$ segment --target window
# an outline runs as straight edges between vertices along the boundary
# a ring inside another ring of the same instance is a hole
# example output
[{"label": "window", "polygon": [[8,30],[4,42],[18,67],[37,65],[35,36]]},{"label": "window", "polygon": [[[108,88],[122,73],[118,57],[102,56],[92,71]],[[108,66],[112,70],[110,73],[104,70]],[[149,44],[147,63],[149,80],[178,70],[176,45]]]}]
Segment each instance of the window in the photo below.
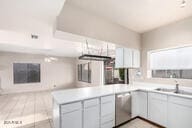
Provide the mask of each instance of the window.
[{"label": "window", "polygon": [[108,84],[114,84],[125,83],[125,69],[116,69],[115,66],[115,59],[110,59],[112,60],[104,61],[104,78],[106,86]]},{"label": "window", "polygon": [[80,63],[78,66],[78,80],[81,81],[82,79],[82,65]]},{"label": "window", "polygon": [[13,64],[14,78],[14,84],[30,83],[33,83],[40,82],[40,64],[30,63],[15,63]]},{"label": "window", "polygon": [[192,79],[192,47],[181,47],[183,48],[166,49],[168,50],[153,51],[149,53],[150,55],[150,64],[151,76],[154,78],[171,78],[188,79]]},{"label": "window", "polygon": [[84,82],[91,83],[91,63],[88,63],[84,64],[78,64],[78,80]]}]

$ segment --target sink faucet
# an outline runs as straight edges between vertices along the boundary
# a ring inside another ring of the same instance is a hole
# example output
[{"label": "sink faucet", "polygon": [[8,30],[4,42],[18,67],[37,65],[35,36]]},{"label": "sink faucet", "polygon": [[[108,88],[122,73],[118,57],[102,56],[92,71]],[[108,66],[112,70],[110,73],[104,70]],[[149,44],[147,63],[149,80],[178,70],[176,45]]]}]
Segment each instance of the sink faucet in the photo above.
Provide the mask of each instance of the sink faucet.
[{"label": "sink faucet", "polygon": [[176,85],[175,89],[175,93],[179,93],[179,84],[177,80],[175,80]]}]

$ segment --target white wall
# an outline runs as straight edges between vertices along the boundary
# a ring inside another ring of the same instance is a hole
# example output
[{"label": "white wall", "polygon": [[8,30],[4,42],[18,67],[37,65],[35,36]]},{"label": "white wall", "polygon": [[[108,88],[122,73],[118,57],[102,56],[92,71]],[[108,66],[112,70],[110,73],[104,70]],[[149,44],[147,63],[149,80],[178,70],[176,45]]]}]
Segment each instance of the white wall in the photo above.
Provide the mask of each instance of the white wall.
[{"label": "white wall", "polygon": [[[78,81],[78,80],[77,78],[76,85],[77,87],[81,87],[94,86],[99,86],[104,84],[103,80],[104,80],[103,76],[104,66],[103,68],[104,64],[103,61],[95,61],[79,60],[77,59],[76,63],[78,63],[75,65],[82,64],[86,63],[91,62],[91,83],[89,83]],[[76,74],[77,76],[75,77],[78,77],[78,73],[77,75],[78,71]]]},{"label": "white wall", "polygon": [[[55,89],[64,88],[71,88],[75,87],[76,75],[76,59],[74,58],[59,58],[59,60],[54,62],[48,63],[44,61],[45,56],[41,55],[25,54],[16,53],[0,52],[0,68],[1,88],[3,89],[4,93],[19,92],[30,91],[34,91],[49,90],[54,88],[53,85],[57,85]],[[28,63],[40,63],[41,65],[41,81],[40,83],[20,84],[13,84],[13,63],[15,62]]]},{"label": "white wall", "polygon": [[94,38],[98,40],[106,41],[125,46],[127,47],[139,49],[140,47],[140,34],[137,33],[119,25],[111,22],[100,17],[90,13],[77,7],[71,5],[66,2],[62,11],[61,12],[60,16],[58,17],[57,28],[58,31],[63,31],[75,34],[81,35],[87,37]]},{"label": "white wall", "polygon": [[29,1],[23,0],[14,0],[16,1],[8,0],[1,0],[0,9],[0,19],[1,17],[0,28],[2,30],[6,30],[13,31],[26,34],[27,33],[31,34],[29,33],[37,34],[41,36],[45,35],[52,36],[55,25],[56,19],[62,9],[63,5],[64,7],[65,0],[54,0],[56,1],[50,0],[41,0],[43,1],[35,0],[27,0]]},{"label": "white wall", "polygon": [[[149,68],[147,53],[148,51],[153,50],[159,49],[170,48],[178,47],[186,45],[192,45],[192,16],[191,18],[185,19],[181,21],[171,24],[164,26],[149,32],[142,34],[142,69],[141,67],[142,73],[143,74],[141,78],[142,79],[136,79],[136,81],[144,81],[151,82],[164,83],[173,84],[174,82],[174,80],[167,79],[153,78],[147,78],[147,72]],[[182,85],[188,86],[192,86],[192,80],[183,80],[179,79],[179,83]]]}]

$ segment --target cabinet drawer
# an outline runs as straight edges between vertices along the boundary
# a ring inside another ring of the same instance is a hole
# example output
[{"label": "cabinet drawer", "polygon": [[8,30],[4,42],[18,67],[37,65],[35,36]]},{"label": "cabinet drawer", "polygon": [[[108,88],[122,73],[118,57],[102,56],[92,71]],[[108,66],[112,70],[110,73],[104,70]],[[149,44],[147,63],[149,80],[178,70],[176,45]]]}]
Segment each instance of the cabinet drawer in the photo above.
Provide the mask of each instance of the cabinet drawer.
[{"label": "cabinet drawer", "polygon": [[82,111],[81,110],[77,110],[72,112],[67,113],[63,113],[61,116],[61,128],[82,128]]},{"label": "cabinet drawer", "polygon": [[113,114],[108,114],[110,115],[102,116],[101,119],[101,124],[105,124],[106,122],[110,122],[115,120],[115,115]]},{"label": "cabinet drawer", "polygon": [[104,124],[101,125],[101,128],[110,128],[114,127],[114,121],[109,121],[111,122],[108,122]]},{"label": "cabinet drawer", "polygon": [[167,95],[163,94],[155,93],[149,93],[149,98],[156,99],[160,100],[167,101]]},{"label": "cabinet drawer", "polygon": [[100,106],[98,105],[84,109],[84,114],[83,112],[84,117],[83,115],[84,128],[100,128]]},{"label": "cabinet drawer", "polygon": [[67,113],[77,110],[82,109],[82,103],[80,102],[75,102],[77,103],[73,103],[64,105],[61,106],[61,113]]},{"label": "cabinet drawer", "polygon": [[110,114],[114,114],[115,112],[115,103],[113,102],[107,102],[102,104],[101,105],[101,116],[105,116]]},{"label": "cabinet drawer", "polygon": [[115,95],[111,95],[109,96],[101,97],[101,104],[109,102],[115,102]]},{"label": "cabinet drawer", "polygon": [[92,99],[84,101],[84,108],[87,108],[92,107],[98,105],[99,105],[99,99],[97,97],[96,99]]},{"label": "cabinet drawer", "polygon": [[169,102],[171,102],[177,104],[186,106],[191,107],[192,107],[192,99],[182,98],[181,97],[169,96]]}]

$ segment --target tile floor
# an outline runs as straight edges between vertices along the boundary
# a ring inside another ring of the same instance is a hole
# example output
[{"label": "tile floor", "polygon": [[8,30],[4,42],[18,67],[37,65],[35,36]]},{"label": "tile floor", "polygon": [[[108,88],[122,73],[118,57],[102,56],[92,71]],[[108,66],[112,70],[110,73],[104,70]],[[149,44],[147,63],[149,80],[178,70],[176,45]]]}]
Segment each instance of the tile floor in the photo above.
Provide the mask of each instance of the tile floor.
[{"label": "tile floor", "polygon": [[137,118],[137,119],[134,120],[118,128],[160,128],[158,127],[153,125],[147,122]]},{"label": "tile floor", "polygon": [[[12,94],[0,96],[0,128],[53,128],[52,115],[52,100],[51,93],[47,91],[48,92],[36,92],[30,93]],[[127,124],[120,127],[121,128],[159,128],[139,119],[136,119]]]},{"label": "tile floor", "polygon": [[52,118],[51,120],[52,113],[51,111],[52,109],[52,102],[51,93],[49,92],[36,92],[32,93],[12,94],[0,96],[0,128],[53,128]]}]

